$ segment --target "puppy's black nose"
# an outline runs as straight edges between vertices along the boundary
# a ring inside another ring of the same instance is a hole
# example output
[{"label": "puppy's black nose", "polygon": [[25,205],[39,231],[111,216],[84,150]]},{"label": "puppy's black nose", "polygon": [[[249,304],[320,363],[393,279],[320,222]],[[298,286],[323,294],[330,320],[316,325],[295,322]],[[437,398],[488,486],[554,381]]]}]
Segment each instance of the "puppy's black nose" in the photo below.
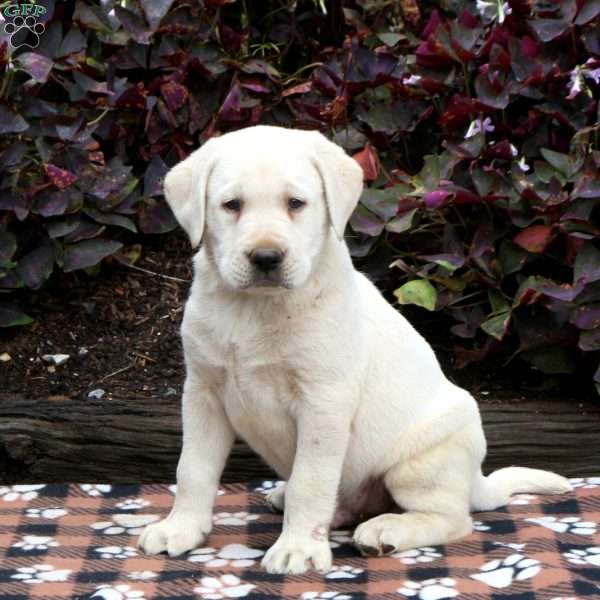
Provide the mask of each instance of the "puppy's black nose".
[{"label": "puppy's black nose", "polygon": [[261,272],[269,272],[276,269],[281,263],[283,259],[283,253],[279,250],[264,248],[257,248],[250,253],[249,257],[252,264]]}]

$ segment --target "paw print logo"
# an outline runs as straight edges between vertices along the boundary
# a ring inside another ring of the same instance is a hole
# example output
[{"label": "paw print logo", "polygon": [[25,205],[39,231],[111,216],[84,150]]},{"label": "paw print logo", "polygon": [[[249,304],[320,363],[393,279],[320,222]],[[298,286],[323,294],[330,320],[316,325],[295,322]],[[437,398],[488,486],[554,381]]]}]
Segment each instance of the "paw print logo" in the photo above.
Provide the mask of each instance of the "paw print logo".
[{"label": "paw print logo", "polygon": [[255,560],[263,556],[264,552],[260,550],[250,548],[241,544],[230,544],[225,546],[219,551],[210,547],[200,548],[192,551],[188,557],[188,561],[202,563],[208,567],[222,567],[227,566],[241,568],[251,567],[255,562]]},{"label": "paw print logo", "polygon": [[80,484],[79,488],[89,496],[96,497],[106,494],[110,493],[112,489],[112,486],[108,484]]},{"label": "paw print logo", "polygon": [[60,545],[52,537],[44,536],[29,536],[25,535],[21,541],[17,542],[12,545],[13,548],[20,548],[24,551],[47,550],[52,547],[56,547]]},{"label": "paw print logo", "polygon": [[125,559],[137,556],[137,550],[130,546],[109,546],[105,547],[94,548],[94,551],[99,554],[101,558],[106,559]]},{"label": "paw print logo", "polygon": [[595,547],[590,547],[583,549],[572,549],[568,552],[564,552],[563,555],[570,563],[577,565],[592,565],[600,568],[600,547]]},{"label": "paw print logo", "polygon": [[213,520],[216,525],[241,526],[247,525],[250,521],[257,520],[260,516],[257,514],[251,514],[245,511],[235,512],[236,513],[223,512],[217,513],[213,516]]},{"label": "paw print logo", "polygon": [[237,598],[247,596],[256,586],[252,584],[243,583],[241,579],[232,574],[226,574],[219,577],[204,577],[200,580],[201,585],[195,588],[194,592],[204,599],[211,600],[219,600],[225,598]]},{"label": "paw print logo", "polygon": [[414,597],[420,600],[440,600],[449,598],[453,598],[459,595],[459,591],[456,589],[454,579],[450,578],[433,578],[418,582],[410,580],[404,581],[403,586],[396,591],[406,597]]},{"label": "paw print logo", "polygon": [[40,37],[45,32],[45,27],[43,23],[37,22],[34,16],[30,15],[24,17],[19,15],[15,17],[12,22],[5,23],[4,28],[4,32],[10,36],[10,43],[13,48],[18,48],[22,46],[27,46],[33,49],[39,45]]},{"label": "paw print logo", "polygon": [[353,579],[364,573],[364,570],[350,565],[343,565],[341,566],[332,566],[329,570],[325,575],[325,579]]},{"label": "paw print logo", "polygon": [[567,533],[581,535],[595,535],[597,528],[597,524],[590,521],[583,521],[577,517],[565,517],[561,519],[555,517],[547,516],[546,517],[532,518],[525,519],[525,521],[537,524],[547,528],[557,533]]},{"label": "paw print logo", "polygon": [[412,565],[420,563],[428,563],[442,557],[441,553],[437,552],[435,548],[431,547],[420,547],[420,548],[408,550],[392,554],[389,556],[399,559],[404,565]]},{"label": "paw print logo", "polygon": [[502,560],[496,559],[484,564],[480,568],[480,573],[470,575],[471,578],[482,582],[494,588],[502,589],[509,586],[515,581],[523,581],[532,578],[541,571],[541,565],[539,561],[527,558],[520,554],[513,554]]}]

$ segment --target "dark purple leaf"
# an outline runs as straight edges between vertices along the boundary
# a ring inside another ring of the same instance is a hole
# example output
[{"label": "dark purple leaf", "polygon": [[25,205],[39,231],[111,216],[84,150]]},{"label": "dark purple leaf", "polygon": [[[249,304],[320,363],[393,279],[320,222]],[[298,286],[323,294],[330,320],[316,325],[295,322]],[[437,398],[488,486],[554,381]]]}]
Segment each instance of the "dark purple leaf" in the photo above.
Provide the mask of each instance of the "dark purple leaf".
[{"label": "dark purple leaf", "polygon": [[219,111],[219,117],[226,121],[241,121],[241,93],[239,84],[235,82],[229,91]]},{"label": "dark purple leaf", "polygon": [[153,234],[166,233],[176,228],[177,224],[170,208],[164,203],[155,201],[151,199],[144,202],[138,214],[138,223],[140,230],[144,233],[149,233]]},{"label": "dark purple leaf", "polygon": [[426,193],[423,198],[424,203],[427,208],[434,209],[438,208],[444,205],[448,199],[452,197],[453,193],[448,191],[442,190],[437,190]]},{"label": "dark purple leaf", "polygon": [[144,179],[144,196],[148,197],[162,195],[163,191],[162,187],[164,178],[168,170],[167,166],[159,155],[155,154],[152,158],[145,172]]},{"label": "dark purple leaf", "polygon": [[516,245],[532,253],[542,253],[548,246],[554,238],[554,230],[552,226],[544,225],[532,225],[519,233],[513,240]]},{"label": "dark purple leaf", "polygon": [[49,240],[45,240],[39,247],[23,256],[19,261],[16,269],[19,276],[27,287],[31,289],[39,289],[48,278],[53,271],[55,258],[55,252],[53,244]]},{"label": "dark purple leaf", "polygon": [[594,282],[600,280],[600,252],[591,241],[584,245],[575,258],[573,279],[574,283],[580,282],[585,284]]},{"label": "dark purple leaf", "polygon": [[15,133],[19,133],[28,129],[29,125],[20,115],[11,109],[4,106],[5,105],[0,105],[0,134]]},{"label": "dark purple leaf", "polygon": [[538,38],[543,42],[548,42],[565,33],[569,27],[570,23],[564,20],[556,19],[536,19],[529,21],[529,24],[535,32]]},{"label": "dark purple leaf", "polygon": [[15,252],[17,248],[17,244],[15,234],[7,230],[4,226],[0,226],[0,269],[7,266]]},{"label": "dark purple leaf", "polygon": [[583,25],[591,21],[597,17],[600,13],[600,0],[586,0],[580,10],[575,20],[575,25]]},{"label": "dark purple leaf", "polygon": [[26,52],[18,55],[18,65],[26,72],[38,83],[45,83],[53,66],[52,60],[40,54],[33,52]]},{"label": "dark purple leaf", "polygon": [[66,170],[60,168],[50,163],[45,163],[43,166],[46,175],[51,183],[60,190],[63,190],[71,186],[77,179],[76,175]]},{"label": "dark purple leaf", "polygon": [[83,269],[97,265],[102,259],[113,254],[124,245],[114,240],[98,239],[80,241],[80,242],[64,246],[64,264],[63,271],[70,272],[79,269]]},{"label": "dark purple leaf", "polygon": [[169,81],[162,85],[160,89],[163,97],[167,105],[172,112],[176,111],[186,103],[188,98],[188,91],[186,87],[173,81]]},{"label": "dark purple leaf", "polygon": [[354,211],[350,219],[350,225],[353,230],[358,233],[363,233],[370,236],[375,237],[381,234],[385,225],[384,221],[379,217],[359,204]]},{"label": "dark purple leaf", "polygon": [[155,31],[158,27],[161,21],[165,16],[169,10],[174,0],[141,0],[141,4],[148,22],[152,31]]},{"label": "dark purple leaf", "polygon": [[578,329],[587,330],[595,329],[600,327],[600,303],[596,304],[590,304],[579,307],[572,315],[570,320]]},{"label": "dark purple leaf", "polygon": [[586,351],[595,351],[600,350],[600,327],[594,329],[581,331],[579,338],[578,346],[581,350]]},{"label": "dark purple leaf", "polygon": [[143,18],[134,12],[117,4],[114,8],[115,14],[127,32],[130,33],[133,39],[140,44],[148,44],[152,35],[152,31],[148,27]]}]

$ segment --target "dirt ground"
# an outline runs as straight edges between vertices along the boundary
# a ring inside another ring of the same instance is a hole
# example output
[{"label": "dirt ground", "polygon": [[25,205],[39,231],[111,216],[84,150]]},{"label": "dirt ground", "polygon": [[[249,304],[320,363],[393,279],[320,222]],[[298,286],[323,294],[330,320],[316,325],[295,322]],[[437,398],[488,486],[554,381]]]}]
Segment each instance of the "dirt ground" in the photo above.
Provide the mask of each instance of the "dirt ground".
[{"label": "dirt ground", "polygon": [[[143,255],[135,267],[127,267],[115,262],[103,266],[101,277],[91,277],[81,273],[63,275],[48,289],[34,294],[29,311],[36,321],[30,326],[0,331],[0,355],[7,352],[11,359],[0,363],[0,388],[2,392],[32,399],[57,397],[84,400],[91,392],[106,398],[158,398],[180,394],[184,377],[183,359],[179,337],[179,326],[192,275],[191,262],[192,251],[183,232],[152,238],[144,248]],[[450,358],[438,347],[438,355],[450,377],[476,394],[481,401],[516,401],[527,398],[536,399],[542,391],[546,400],[551,394],[561,398],[589,396],[589,392],[580,390],[568,380],[558,381],[536,374],[516,362],[507,370],[490,363],[458,371],[453,369]],[[45,361],[44,355],[68,354],[65,364],[54,366]],[[427,338],[437,325],[415,323]]]}]

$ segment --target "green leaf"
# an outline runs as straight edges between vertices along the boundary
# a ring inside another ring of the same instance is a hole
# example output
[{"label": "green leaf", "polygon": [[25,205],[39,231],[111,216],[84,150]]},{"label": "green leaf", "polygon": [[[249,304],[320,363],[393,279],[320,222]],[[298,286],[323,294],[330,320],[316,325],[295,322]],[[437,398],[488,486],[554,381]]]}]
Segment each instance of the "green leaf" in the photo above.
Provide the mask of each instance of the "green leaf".
[{"label": "green leaf", "polygon": [[7,267],[12,264],[11,259],[17,248],[16,238],[14,234],[6,229],[3,225],[0,228],[0,267]]},{"label": "green leaf", "polygon": [[541,148],[541,154],[552,166],[563,174],[568,178],[572,177],[583,165],[583,158],[564,154],[545,148]]},{"label": "green leaf", "polygon": [[431,311],[435,310],[437,299],[437,290],[430,282],[424,279],[420,279],[407,282],[393,292],[399,303],[404,305],[411,304],[419,306]]},{"label": "green leaf", "polygon": [[17,306],[13,304],[4,303],[0,303],[0,327],[9,327],[13,326],[26,325],[32,322],[33,320],[30,316],[25,313]]},{"label": "green leaf", "polygon": [[511,311],[505,311],[484,321],[481,325],[481,329],[491,336],[501,341],[505,336],[507,332],[511,317]]}]

